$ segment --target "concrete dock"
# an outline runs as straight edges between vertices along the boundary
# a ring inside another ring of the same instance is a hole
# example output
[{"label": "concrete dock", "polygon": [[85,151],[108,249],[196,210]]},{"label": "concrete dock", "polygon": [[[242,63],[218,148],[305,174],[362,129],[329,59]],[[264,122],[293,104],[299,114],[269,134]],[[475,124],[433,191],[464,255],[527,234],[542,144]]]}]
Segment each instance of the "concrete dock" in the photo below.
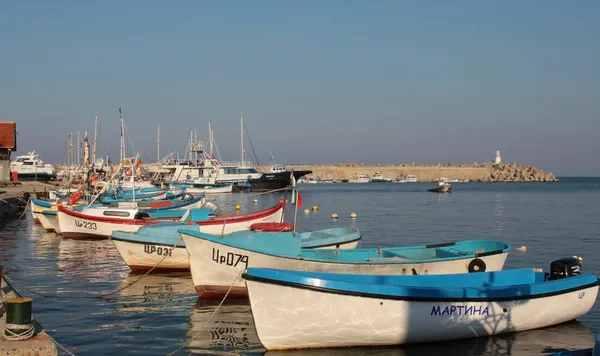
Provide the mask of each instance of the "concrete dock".
[{"label": "concrete dock", "polygon": [[28,200],[29,195],[35,195],[37,193],[42,193],[51,189],[55,189],[58,183],[47,183],[31,181],[25,182],[0,182],[0,221],[12,219],[21,216]]},{"label": "concrete dock", "polygon": [[[19,296],[6,282],[1,276],[0,308],[2,312],[2,316],[0,319],[0,355],[15,356],[53,356],[58,355],[56,347],[54,343],[45,332],[40,324],[35,319],[31,321],[35,328],[35,333],[33,337],[25,340],[7,340],[4,336],[5,315],[4,312],[4,298],[15,298]],[[0,266],[0,277],[2,272]],[[32,307],[35,309],[35,305]]]}]

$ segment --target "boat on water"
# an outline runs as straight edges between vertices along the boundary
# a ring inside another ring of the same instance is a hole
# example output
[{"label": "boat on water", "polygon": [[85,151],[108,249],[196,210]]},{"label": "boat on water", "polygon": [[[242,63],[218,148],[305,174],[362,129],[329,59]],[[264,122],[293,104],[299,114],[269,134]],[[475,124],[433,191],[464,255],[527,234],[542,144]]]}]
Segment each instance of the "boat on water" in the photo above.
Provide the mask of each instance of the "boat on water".
[{"label": "boat on water", "polygon": [[171,187],[175,187],[184,188],[186,193],[194,195],[199,194],[216,194],[231,193],[233,190],[233,184],[220,184],[216,185],[208,184],[201,184],[171,183]]},{"label": "boat on water", "polygon": [[493,240],[473,240],[421,246],[380,248],[340,249],[302,249],[301,241],[290,234],[275,239],[263,234],[230,235],[226,239],[196,231],[182,229],[178,231],[183,238],[188,254],[191,272],[196,289],[202,297],[220,297],[231,288],[229,295],[245,296],[247,292],[244,283],[238,277],[243,270],[250,267],[283,268],[293,270],[385,275],[386,274],[446,274],[501,270],[511,246],[504,242]]},{"label": "boat on water", "polygon": [[279,164],[274,164],[270,171],[264,173],[258,178],[247,179],[250,186],[250,191],[255,192],[260,192],[283,189],[292,187],[294,178],[297,181],[306,175],[311,174],[311,170],[288,170],[285,165]]},{"label": "boat on water", "polygon": [[46,164],[40,159],[39,155],[33,151],[23,155],[18,156],[15,160],[11,162],[11,172],[17,172],[18,180],[29,181],[43,181],[56,180],[56,172],[52,164]]},{"label": "boat on water", "polygon": [[414,175],[409,175],[405,176],[398,177],[392,181],[395,183],[414,183],[418,182],[417,177]]},{"label": "boat on water", "polygon": [[373,177],[370,178],[369,183],[390,183],[394,180],[392,178],[388,178],[384,177],[383,176],[380,172],[376,172],[373,176]]},{"label": "boat on water", "polygon": [[357,176],[357,178],[348,180],[348,183],[369,183],[371,178],[369,175],[370,174],[361,174]]},{"label": "boat on water", "polygon": [[435,187],[428,189],[429,192],[444,193],[446,193],[451,192],[452,188],[452,186],[451,184],[444,181],[440,181]]},{"label": "boat on water", "polygon": [[242,275],[246,282],[257,334],[263,346],[269,350],[411,344],[463,339],[536,329],[559,324],[576,319],[588,313],[595,303],[600,282],[594,274],[581,274],[581,266],[576,259],[563,259],[551,263],[550,274],[530,269],[520,269],[478,273],[448,275],[421,275],[413,276],[341,274],[262,268],[250,268]]},{"label": "boat on water", "polygon": [[[127,265],[134,271],[146,271],[156,266],[155,270],[182,270],[189,271],[189,261],[187,252],[183,241],[179,241],[180,237],[178,230],[182,229],[199,232],[203,230],[201,225],[185,225],[169,223],[163,223],[140,228],[136,233],[112,231],[111,239]],[[328,248],[351,249],[356,248],[361,238],[360,232],[354,228],[333,228],[317,231],[296,233],[302,248],[324,249]],[[266,235],[271,239],[277,239],[290,238],[293,232],[273,232],[261,230],[261,223],[250,225],[250,229],[231,233],[223,238],[243,238],[247,236],[257,234]],[[177,248],[173,248],[177,244]]]},{"label": "boat on water", "polygon": [[[107,207],[85,208],[80,211],[59,204],[58,209],[58,220],[63,238],[98,238],[102,239],[110,237],[113,231],[117,230],[129,232],[136,232],[140,227],[164,222],[164,219],[152,218],[146,211],[136,208],[115,208]],[[203,230],[210,234],[228,234],[232,232],[248,229],[253,224],[259,222],[280,222],[282,217],[284,205],[283,200],[273,207],[244,214],[234,214],[197,219],[190,213],[190,209],[178,220],[182,223],[201,224]]]}]

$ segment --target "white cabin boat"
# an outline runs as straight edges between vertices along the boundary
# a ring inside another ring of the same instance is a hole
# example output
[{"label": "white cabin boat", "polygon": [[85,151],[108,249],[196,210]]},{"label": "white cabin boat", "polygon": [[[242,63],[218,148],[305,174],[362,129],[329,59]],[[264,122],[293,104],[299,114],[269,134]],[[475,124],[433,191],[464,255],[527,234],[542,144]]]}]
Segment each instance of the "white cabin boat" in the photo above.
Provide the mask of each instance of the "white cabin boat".
[{"label": "white cabin boat", "polygon": [[32,151],[25,155],[18,156],[11,164],[11,171],[18,173],[18,180],[36,180],[43,181],[56,179],[56,172],[54,168],[51,164],[45,164],[34,151]]}]

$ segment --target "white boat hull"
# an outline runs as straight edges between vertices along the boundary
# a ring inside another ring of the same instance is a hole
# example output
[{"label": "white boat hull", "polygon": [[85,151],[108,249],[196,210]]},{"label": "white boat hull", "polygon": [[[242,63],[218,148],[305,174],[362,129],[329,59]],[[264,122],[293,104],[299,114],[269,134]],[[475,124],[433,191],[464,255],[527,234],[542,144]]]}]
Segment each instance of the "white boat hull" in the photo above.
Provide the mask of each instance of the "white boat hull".
[{"label": "white boat hull", "polygon": [[46,215],[42,213],[37,213],[40,223],[46,231],[51,232],[55,230],[53,224],[49,218],[49,215]]},{"label": "white boat hull", "polygon": [[177,247],[162,245],[151,243],[136,243],[112,239],[113,243],[125,262],[132,271],[147,271],[156,266],[153,271],[163,271],[167,270],[172,271],[178,270],[189,271],[189,262],[187,252],[185,247]]},{"label": "white boat hull", "polygon": [[186,192],[193,195],[204,194],[216,194],[231,193],[233,190],[233,185],[228,185],[223,187],[207,188],[196,188],[192,187],[190,188],[186,188]]},{"label": "white boat hull", "polygon": [[52,224],[53,229],[56,234],[61,234],[59,222],[58,224],[58,215],[45,215],[47,220]]},{"label": "white boat hull", "polygon": [[[190,271],[190,265],[187,251],[184,246],[175,248],[163,244],[134,242],[112,239],[113,243],[127,265],[134,271],[146,271],[157,266],[153,271],[162,270],[181,270]],[[340,249],[355,249],[359,241],[353,241],[345,244],[338,245]],[[330,246],[326,247],[320,247],[315,249],[329,249],[336,248],[336,246]]]},{"label": "white boat hull", "polygon": [[[449,260],[445,261],[422,263],[372,263],[336,263],[297,259],[266,254],[233,247],[179,233],[183,236],[188,255],[193,282],[198,294],[203,297],[216,297],[224,295],[231,286],[230,295],[247,295],[245,282],[240,278],[242,272],[248,267],[311,271],[312,272],[326,272],[356,274],[393,275],[412,274],[413,269],[419,274],[444,274],[467,273],[469,264],[473,259]],[[480,257],[486,264],[486,271],[499,271],[503,268],[508,252]]]},{"label": "white boat hull", "polygon": [[40,214],[41,216],[41,213],[36,213],[36,211],[42,211],[40,210],[45,209],[47,208],[35,204],[33,200],[29,200],[30,208],[30,212],[33,219],[36,224],[41,224],[39,217]]},{"label": "white boat hull", "polygon": [[470,338],[540,328],[573,320],[587,313],[595,303],[598,291],[598,286],[543,298],[495,302],[426,302],[384,299],[324,292],[315,290],[263,283],[256,281],[247,281],[250,302],[257,333],[262,344],[269,350],[335,347],[389,345],[430,342]]},{"label": "white boat hull", "polygon": [[114,230],[119,230],[129,232],[135,232],[143,225],[133,224],[130,221],[123,219],[123,223],[103,222],[92,219],[88,219],[81,217],[77,217],[58,211],[57,215],[61,233],[66,238],[108,238]]}]

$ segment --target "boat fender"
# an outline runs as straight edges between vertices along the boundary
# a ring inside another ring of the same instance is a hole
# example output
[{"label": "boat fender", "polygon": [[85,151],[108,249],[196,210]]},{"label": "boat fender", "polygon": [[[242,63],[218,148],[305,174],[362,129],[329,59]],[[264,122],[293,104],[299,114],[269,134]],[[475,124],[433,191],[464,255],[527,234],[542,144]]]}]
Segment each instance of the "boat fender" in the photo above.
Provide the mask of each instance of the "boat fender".
[{"label": "boat fender", "polygon": [[68,205],[71,205],[75,203],[79,198],[81,194],[81,190],[79,190],[73,194],[69,200]]},{"label": "boat fender", "polygon": [[484,261],[478,258],[474,258],[469,264],[468,269],[469,273],[484,272],[485,272],[486,269],[486,265]]}]

